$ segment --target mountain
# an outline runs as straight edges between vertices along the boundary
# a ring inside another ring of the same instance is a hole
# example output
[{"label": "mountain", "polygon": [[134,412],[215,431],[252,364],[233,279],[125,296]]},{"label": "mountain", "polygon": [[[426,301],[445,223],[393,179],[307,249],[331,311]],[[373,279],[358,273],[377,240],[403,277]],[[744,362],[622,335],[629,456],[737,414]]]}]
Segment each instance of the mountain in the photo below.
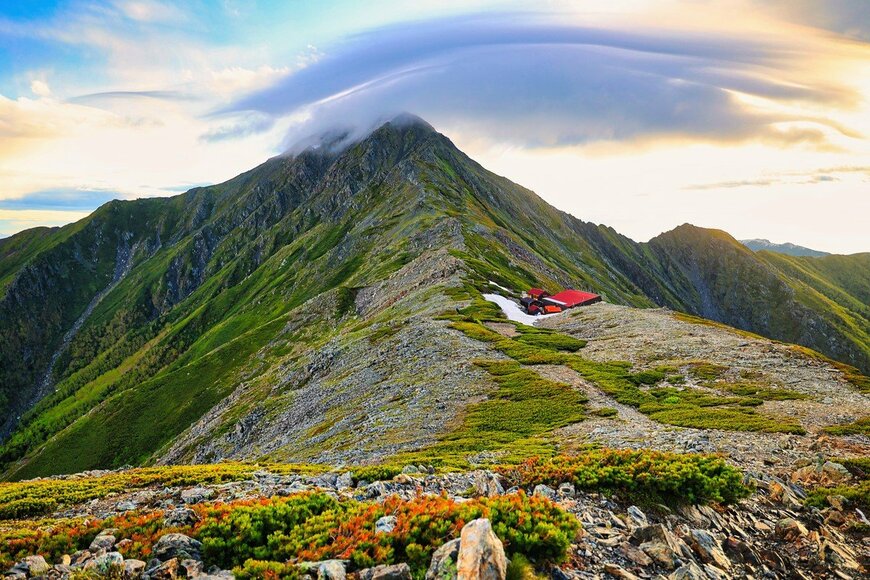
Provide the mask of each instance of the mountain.
[{"label": "mountain", "polygon": [[740,241],[743,245],[756,252],[764,250],[794,256],[820,257],[829,255],[829,253],[820,251],[789,243],[778,244],[765,239],[749,239]]},{"label": "mountain", "polygon": [[[505,356],[440,319],[445,312],[466,312],[494,282],[517,291],[537,284],[551,290],[569,286],[597,291],[612,303],[640,308],[663,306],[787,342],[798,343],[868,372],[870,365],[870,254],[810,259],[749,250],[726,233],[685,225],[641,245],[605,226],[586,223],[552,207],[530,191],[485,170],[422,120],[403,118],[387,123],[356,143],[312,147],[273,159],[221,185],[197,188],[171,198],[109,202],[83,220],[64,227],[27,230],[0,242],[0,417],[5,417],[0,463],[11,478],[130,464],[204,462],[230,457],[343,462],[391,455],[431,444],[493,388],[491,373],[472,361]],[[857,378],[858,372],[843,365],[829,372]]]}]

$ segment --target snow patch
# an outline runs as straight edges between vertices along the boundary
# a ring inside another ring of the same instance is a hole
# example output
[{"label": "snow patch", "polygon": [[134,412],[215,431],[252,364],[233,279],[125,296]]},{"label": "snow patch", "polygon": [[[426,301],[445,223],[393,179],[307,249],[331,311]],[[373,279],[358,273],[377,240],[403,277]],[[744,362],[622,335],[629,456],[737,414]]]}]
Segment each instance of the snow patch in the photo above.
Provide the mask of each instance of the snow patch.
[{"label": "snow patch", "polygon": [[517,303],[510,299],[497,294],[482,294],[483,298],[498,305],[506,315],[508,319],[517,322],[532,326],[542,319],[554,316],[559,316],[561,313],[534,316],[526,313]]}]

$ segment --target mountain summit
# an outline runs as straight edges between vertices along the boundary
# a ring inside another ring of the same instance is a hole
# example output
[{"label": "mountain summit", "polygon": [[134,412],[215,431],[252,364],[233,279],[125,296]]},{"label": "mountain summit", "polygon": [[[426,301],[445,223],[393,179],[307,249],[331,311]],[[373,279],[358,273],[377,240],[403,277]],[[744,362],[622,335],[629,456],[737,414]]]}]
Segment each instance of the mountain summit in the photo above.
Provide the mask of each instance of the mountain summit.
[{"label": "mountain summit", "polygon": [[360,139],[332,141],[342,146],[305,146],[294,154],[277,157],[220,185],[196,188],[176,197],[109,202],[81,221],[61,228],[28,230],[0,242],[0,401],[3,445],[0,458],[8,477],[21,477],[135,463],[211,461],[226,457],[334,460],[382,456],[424,446],[436,438],[487,390],[486,373],[472,361],[492,355],[487,345],[456,330],[439,317],[465,309],[497,284],[518,293],[531,286],[581,288],[601,294],[608,303],[640,307],[664,306],[780,340],[805,345],[867,372],[870,366],[870,254],[812,259],[752,252],[725,233],[685,225],[641,245],[606,227],[585,223],[550,206],[532,192],[482,168],[421,119],[404,116],[386,123]]}]

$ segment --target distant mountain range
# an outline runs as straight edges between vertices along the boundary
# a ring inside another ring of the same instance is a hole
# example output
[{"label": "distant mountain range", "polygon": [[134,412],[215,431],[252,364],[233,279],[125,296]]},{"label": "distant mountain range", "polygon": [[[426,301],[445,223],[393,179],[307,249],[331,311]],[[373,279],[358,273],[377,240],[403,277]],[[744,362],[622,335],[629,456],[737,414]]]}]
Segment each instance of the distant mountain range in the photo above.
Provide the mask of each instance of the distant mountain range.
[{"label": "distant mountain range", "polygon": [[819,257],[831,255],[829,253],[808,248],[790,243],[777,244],[765,239],[750,239],[746,240],[740,240],[741,243],[750,249],[757,252],[763,250],[794,256]]},{"label": "distant mountain range", "polygon": [[340,147],[315,147],[273,159],[223,184],[193,189],[175,197],[109,202],[81,221],[64,227],[27,230],[0,241],[0,363],[1,467],[10,478],[150,462],[198,462],[230,457],[342,461],[403,450],[429,438],[480,392],[481,375],[471,362],[487,350],[443,323],[437,316],[460,310],[496,284],[518,291],[538,285],[552,292],[569,286],[600,293],[608,302],[644,308],[664,306],[779,340],[803,345],[868,372],[870,361],[870,254],[808,258],[769,252],[754,253],[725,232],[685,225],[639,244],[609,228],[584,222],[552,207],[531,191],[484,169],[421,119],[405,119],[385,124],[360,141]]}]

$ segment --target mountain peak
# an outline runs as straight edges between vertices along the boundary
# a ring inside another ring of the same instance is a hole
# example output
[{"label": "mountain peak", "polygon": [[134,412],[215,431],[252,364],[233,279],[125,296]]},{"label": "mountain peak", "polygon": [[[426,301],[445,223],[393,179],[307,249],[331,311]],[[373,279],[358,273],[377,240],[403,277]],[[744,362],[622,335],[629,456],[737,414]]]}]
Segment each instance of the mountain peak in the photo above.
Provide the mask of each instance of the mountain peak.
[{"label": "mountain peak", "polygon": [[389,132],[404,134],[412,134],[418,138],[427,135],[438,134],[433,126],[420,117],[411,113],[404,112],[387,119],[380,119],[374,123],[365,126],[341,125],[326,127],[295,142],[284,152],[284,156],[294,156],[304,152],[318,152],[330,154],[338,154],[356,144],[380,133]]}]

